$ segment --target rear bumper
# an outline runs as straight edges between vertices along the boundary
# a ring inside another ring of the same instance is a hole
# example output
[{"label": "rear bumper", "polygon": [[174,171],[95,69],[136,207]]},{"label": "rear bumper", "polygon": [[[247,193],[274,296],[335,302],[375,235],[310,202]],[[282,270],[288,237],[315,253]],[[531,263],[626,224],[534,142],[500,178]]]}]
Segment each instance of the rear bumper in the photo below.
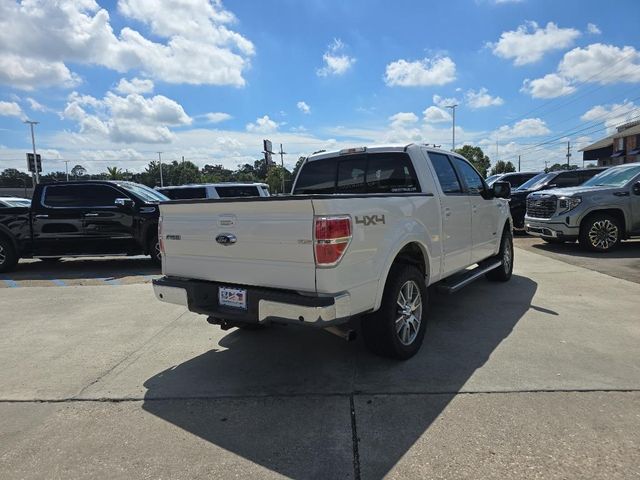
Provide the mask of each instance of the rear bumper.
[{"label": "rear bumper", "polygon": [[[351,314],[351,302],[349,293],[337,294],[333,296],[309,296],[290,291],[240,285],[223,284],[215,282],[182,279],[170,277],[164,277],[153,281],[154,292],[158,300],[186,306],[190,311],[228,321],[255,324],[266,324],[274,321],[319,327],[341,324],[349,321]],[[220,286],[247,289],[247,310],[218,304],[218,290]]]}]

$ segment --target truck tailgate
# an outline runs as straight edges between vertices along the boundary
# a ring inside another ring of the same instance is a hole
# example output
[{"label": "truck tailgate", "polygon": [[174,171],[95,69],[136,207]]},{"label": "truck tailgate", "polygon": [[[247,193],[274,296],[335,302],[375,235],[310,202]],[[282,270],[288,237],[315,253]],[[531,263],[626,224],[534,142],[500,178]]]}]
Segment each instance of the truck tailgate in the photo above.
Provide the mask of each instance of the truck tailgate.
[{"label": "truck tailgate", "polygon": [[[313,247],[313,207],[311,199],[260,199],[255,200],[186,202],[161,204],[161,237],[164,243],[163,275],[221,282],[315,292],[315,267]],[[236,242],[226,244],[220,243],[215,239],[220,235],[225,235]]]}]

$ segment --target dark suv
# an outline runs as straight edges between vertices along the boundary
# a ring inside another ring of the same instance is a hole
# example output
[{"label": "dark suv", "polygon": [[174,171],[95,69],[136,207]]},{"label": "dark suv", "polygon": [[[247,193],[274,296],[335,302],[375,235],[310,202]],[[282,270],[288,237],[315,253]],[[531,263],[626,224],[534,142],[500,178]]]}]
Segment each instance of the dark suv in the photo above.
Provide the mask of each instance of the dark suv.
[{"label": "dark suv", "polygon": [[529,194],[534,192],[556,188],[562,188],[579,186],[594,176],[607,169],[604,167],[557,171],[546,173],[541,173],[532,178],[511,192],[510,206],[514,229],[518,231],[524,231],[524,220],[526,209],[526,199]]}]

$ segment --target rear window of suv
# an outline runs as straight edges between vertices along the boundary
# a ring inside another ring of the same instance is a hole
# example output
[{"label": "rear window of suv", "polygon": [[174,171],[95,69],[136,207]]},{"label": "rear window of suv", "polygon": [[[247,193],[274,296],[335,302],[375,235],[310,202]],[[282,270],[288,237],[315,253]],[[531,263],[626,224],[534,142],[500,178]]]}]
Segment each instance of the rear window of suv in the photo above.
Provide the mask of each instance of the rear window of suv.
[{"label": "rear window of suv", "polygon": [[303,167],[296,182],[294,194],[326,194],[330,193],[347,194],[382,193],[411,193],[421,191],[414,168],[408,155],[402,152],[383,152],[379,153],[340,156],[307,162]]}]

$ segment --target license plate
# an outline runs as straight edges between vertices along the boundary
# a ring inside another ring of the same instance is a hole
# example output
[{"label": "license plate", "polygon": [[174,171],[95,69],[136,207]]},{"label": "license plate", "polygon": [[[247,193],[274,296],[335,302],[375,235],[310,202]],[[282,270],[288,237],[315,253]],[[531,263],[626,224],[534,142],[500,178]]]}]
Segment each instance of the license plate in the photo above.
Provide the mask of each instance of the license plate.
[{"label": "license plate", "polygon": [[222,305],[242,309],[247,309],[247,294],[246,289],[233,288],[227,287],[219,287],[219,304]]}]

